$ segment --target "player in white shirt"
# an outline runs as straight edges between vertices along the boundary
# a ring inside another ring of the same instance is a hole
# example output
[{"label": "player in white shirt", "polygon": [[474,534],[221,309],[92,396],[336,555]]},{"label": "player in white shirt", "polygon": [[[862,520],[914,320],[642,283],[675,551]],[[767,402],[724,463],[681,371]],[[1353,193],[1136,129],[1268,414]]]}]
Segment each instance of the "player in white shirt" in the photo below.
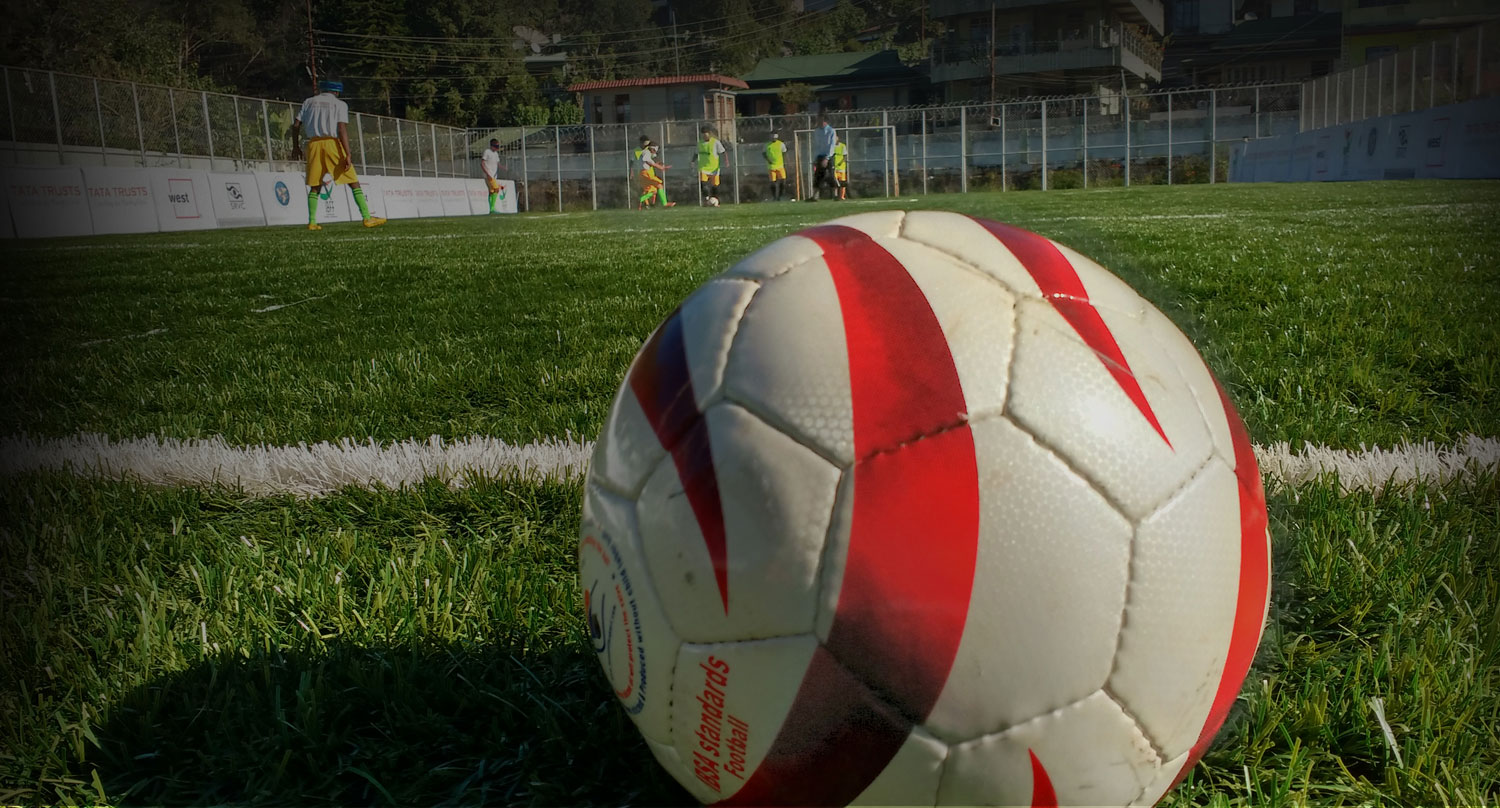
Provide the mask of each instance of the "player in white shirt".
[{"label": "player in white shirt", "polygon": [[342,91],[341,81],[323,80],[318,83],[319,94],[305,100],[292,127],[292,159],[301,159],[303,150],[301,144],[302,134],[307,135],[306,162],[306,181],[308,188],[309,230],[322,230],[316,222],[316,213],[320,195],[330,192],[334,184],[350,184],[354,199],[361,213],[365,227],[374,227],[384,224],[386,219],[370,215],[367,201],[352,165],[352,158],[348,142],[347,125],[349,119],[348,104],[337,97]]},{"label": "player in white shirt", "polygon": [[501,188],[498,178],[498,172],[500,161],[500,143],[498,139],[492,138],[488,147],[481,156],[481,167],[484,173],[488,191],[489,214],[494,214],[496,204]]}]

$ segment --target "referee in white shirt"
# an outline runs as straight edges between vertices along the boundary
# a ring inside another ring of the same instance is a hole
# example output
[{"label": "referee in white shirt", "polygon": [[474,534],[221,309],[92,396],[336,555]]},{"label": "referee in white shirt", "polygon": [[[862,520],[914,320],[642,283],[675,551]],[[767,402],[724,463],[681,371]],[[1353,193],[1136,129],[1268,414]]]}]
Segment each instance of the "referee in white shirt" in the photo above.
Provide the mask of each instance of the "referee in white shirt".
[{"label": "referee in white shirt", "polygon": [[347,133],[349,116],[348,105],[338,97],[342,90],[342,84],[331,79],[318,82],[319,94],[305,100],[292,127],[292,157],[299,160],[302,156],[301,139],[304,131],[307,137],[306,160],[306,182],[308,186],[309,230],[322,230],[316,222],[316,212],[320,197],[325,199],[334,184],[350,184],[354,199],[361,213],[365,227],[374,227],[384,224],[386,220],[370,214],[366,198],[353,168]]}]

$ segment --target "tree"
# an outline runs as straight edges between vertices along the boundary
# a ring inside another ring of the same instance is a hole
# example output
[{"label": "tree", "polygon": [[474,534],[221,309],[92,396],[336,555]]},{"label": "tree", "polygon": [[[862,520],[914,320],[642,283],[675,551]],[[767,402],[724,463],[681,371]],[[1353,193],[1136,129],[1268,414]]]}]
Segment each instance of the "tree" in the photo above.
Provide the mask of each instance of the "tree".
[{"label": "tree", "polygon": [[798,111],[815,101],[816,95],[811,85],[799,82],[785,84],[777,90],[777,95],[788,114]]}]

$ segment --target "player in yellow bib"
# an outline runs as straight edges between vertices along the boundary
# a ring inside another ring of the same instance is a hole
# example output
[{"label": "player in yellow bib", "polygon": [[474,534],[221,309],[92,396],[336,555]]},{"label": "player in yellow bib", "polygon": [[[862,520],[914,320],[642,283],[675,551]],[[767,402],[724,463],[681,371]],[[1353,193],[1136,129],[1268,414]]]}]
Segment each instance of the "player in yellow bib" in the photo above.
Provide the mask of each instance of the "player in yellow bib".
[{"label": "player in yellow bib", "polygon": [[349,116],[348,105],[337,96],[342,92],[342,82],[325,80],[318,83],[319,94],[304,101],[291,130],[293,159],[301,159],[303,151],[301,141],[303,133],[307,136],[306,159],[306,182],[308,189],[309,230],[322,230],[316,222],[317,204],[330,193],[334,184],[350,184],[354,199],[360,211],[365,228],[383,225],[387,220],[370,214],[366,198],[353,168],[347,133]]},{"label": "player in yellow bib", "polygon": [[779,133],[773,132],[771,136],[771,140],[764,149],[764,156],[766,161],[771,189],[772,201],[781,201],[784,195],[786,175],[785,166],[786,145],[780,138]]},{"label": "player in yellow bib", "polygon": [[847,146],[841,139],[835,145],[832,157],[832,165],[835,183],[838,193],[838,199],[843,200],[847,198],[848,173],[847,166]]},{"label": "player in yellow bib", "polygon": [[664,207],[676,206],[674,202],[667,202],[664,180],[654,172],[658,167],[664,171],[670,167],[657,161],[657,150],[648,137],[642,136],[640,143],[640,147],[633,152],[633,159],[638,169],[638,175],[641,185],[641,194],[638,200],[638,209],[652,206],[654,197]]},{"label": "player in yellow bib", "polygon": [[715,131],[710,126],[704,126],[701,130],[701,139],[694,159],[699,175],[701,199],[710,206],[719,206],[718,191],[721,170],[728,167],[727,153],[723,143],[717,139]]}]

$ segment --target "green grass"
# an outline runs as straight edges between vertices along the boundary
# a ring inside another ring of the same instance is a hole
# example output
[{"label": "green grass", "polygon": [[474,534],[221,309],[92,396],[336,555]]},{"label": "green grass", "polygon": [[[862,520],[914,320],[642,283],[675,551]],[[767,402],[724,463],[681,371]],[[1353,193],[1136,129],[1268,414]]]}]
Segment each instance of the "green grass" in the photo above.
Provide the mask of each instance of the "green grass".
[{"label": "green grass", "polygon": [[[400,492],[352,490],[319,500],[244,499],[223,491],[152,488],[45,476],[4,481],[6,604],[0,649],[19,685],[2,692],[0,802],[175,804],[683,803],[688,797],[660,770],[609,693],[587,641],[575,580],[573,550],[579,503],[573,484],[485,481],[458,491],[435,485]],[[1240,703],[1210,754],[1168,804],[1494,805],[1500,795],[1500,569],[1493,544],[1500,533],[1500,482],[1492,478],[1460,487],[1345,496],[1323,483],[1272,497],[1276,592],[1268,635]],[[1397,767],[1367,701],[1381,696],[1406,765]]]},{"label": "green grass", "polygon": [[[25,267],[0,276],[0,433],[223,436],[230,441],[286,443],[354,436],[380,439],[487,434],[514,441],[595,432],[631,356],[652,327],[699,283],[774,238],[837,215],[887,206],[818,203],[507,218],[398,221],[376,231],[337,225],[315,234],[292,228],[106,238],[3,246],[7,263]],[[1302,186],[1224,186],[924,197],[904,206],[945,208],[1015,222],[1076,247],[1123,275],[1190,333],[1239,401],[1256,440],[1385,445],[1413,436],[1444,442],[1466,432],[1493,434],[1500,407],[1500,361],[1492,319],[1500,297],[1500,183],[1369,183]]]},{"label": "green grass", "polygon": [[[0,479],[0,803],[231,804],[675,804],[688,798],[656,765],[608,690],[584,635],[573,559],[579,508],[577,483],[478,479],[458,491],[434,484],[301,500],[33,474]],[[592,438],[632,354],[655,323],[698,283],[756,247],[820,220],[884,205],[816,205],[395,222],[376,232],[342,226],[5,244],[0,289],[0,433],[210,436],[241,442],[491,434],[518,442],[570,432]],[[1500,183],[1411,183],[1233,186],[932,197],[911,202],[1013,221],[1077,247],[1125,276],[1189,332],[1231,389],[1255,439],[1353,446],[1499,434],[1494,312],[1500,311]],[[1169,805],[1497,805],[1500,790],[1500,481],[1493,476],[1443,487],[1344,495],[1328,482],[1277,492],[1270,501],[1276,583],[1268,637],[1227,728]],[[1397,766],[1369,704],[1382,698],[1405,764]]]}]

